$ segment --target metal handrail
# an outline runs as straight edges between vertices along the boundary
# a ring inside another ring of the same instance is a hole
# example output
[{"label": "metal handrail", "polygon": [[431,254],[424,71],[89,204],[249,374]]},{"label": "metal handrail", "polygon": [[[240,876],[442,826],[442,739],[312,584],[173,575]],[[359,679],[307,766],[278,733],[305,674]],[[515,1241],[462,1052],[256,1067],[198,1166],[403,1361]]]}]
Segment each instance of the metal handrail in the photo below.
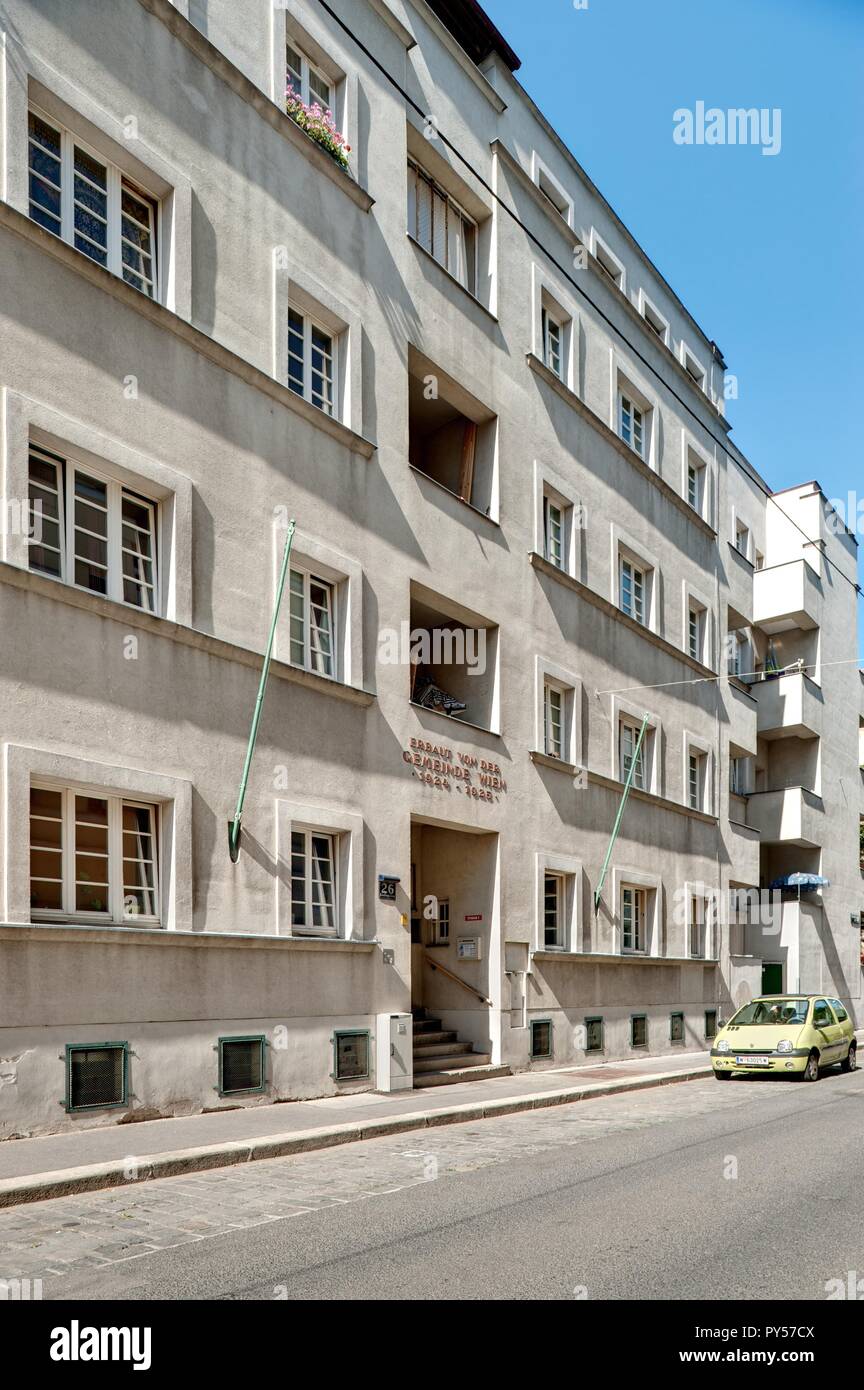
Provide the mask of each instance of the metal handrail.
[{"label": "metal handrail", "polygon": [[491,1000],[484,996],[480,992],[442,965],[424,953],[424,958],[427,964],[434,970],[438,970],[466,990],[474,995],[483,1003],[491,1007]]}]

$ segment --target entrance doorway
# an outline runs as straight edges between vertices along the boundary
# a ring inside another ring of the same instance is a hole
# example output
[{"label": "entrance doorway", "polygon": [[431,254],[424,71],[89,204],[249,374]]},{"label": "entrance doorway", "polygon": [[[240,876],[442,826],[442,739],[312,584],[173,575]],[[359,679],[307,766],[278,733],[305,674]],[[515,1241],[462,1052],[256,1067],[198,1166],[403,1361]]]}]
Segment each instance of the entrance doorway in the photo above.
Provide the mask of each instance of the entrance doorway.
[{"label": "entrance doorway", "polygon": [[761,989],[762,994],[781,994],[783,990],[783,964],[778,962],[763,962]]}]

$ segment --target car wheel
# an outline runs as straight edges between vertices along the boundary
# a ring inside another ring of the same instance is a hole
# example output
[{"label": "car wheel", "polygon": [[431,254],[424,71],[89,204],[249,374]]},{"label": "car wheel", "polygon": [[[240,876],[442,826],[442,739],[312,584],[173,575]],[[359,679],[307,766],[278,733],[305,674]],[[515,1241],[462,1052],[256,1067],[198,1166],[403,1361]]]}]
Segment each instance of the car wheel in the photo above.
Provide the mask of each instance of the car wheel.
[{"label": "car wheel", "polygon": [[857,1066],[857,1045],[853,1040],[850,1044],[846,1058],[841,1063],[841,1071],[848,1073],[856,1070]]},{"label": "car wheel", "polygon": [[719,1081],[726,1081],[732,1079],[732,1071],[716,1070],[714,1072],[715,1079]]},{"label": "car wheel", "polygon": [[808,1057],[806,1065],[803,1071],[798,1074],[800,1080],[807,1082],[814,1082],[818,1080],[819,1076],[819,1053],[814,1049]]}]

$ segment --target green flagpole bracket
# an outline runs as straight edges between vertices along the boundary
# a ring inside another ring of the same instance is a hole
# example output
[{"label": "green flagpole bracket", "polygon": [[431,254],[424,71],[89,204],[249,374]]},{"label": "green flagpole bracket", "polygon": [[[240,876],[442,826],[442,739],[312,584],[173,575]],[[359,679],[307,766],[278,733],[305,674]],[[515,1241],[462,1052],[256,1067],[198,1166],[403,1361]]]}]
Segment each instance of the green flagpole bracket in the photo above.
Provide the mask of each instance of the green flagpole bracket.
[{"label": "green flagpole bracket", "polygon": [[598,911],[606,878],[614,849],[620,830],[624,812],[630,793],[636,768],[643,744],[650,716],[646,713],[643,719],[636,746],[632,757],[602,869],[599,882],[594,894],[594,906],[595,916]]},{"label": "green flagpole bracket", "polygon": [[273,614],[261,674],[234,817],[228,824],[229,855],[232,863],[236,863],[239,857],[242,816],[252,760],[257,739],[265,692],[271,664],[277,622],[287,576],[290,553],[296,526],[295,519],[290,519],[278,582]]}]

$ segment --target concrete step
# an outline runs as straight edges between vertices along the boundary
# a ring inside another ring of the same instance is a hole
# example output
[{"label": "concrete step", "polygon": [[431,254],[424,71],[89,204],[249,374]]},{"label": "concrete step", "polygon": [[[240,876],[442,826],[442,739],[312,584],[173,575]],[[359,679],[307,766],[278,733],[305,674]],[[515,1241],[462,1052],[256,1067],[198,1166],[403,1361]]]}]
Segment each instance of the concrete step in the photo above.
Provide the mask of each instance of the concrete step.
[{"label": "concrete step", "polygon": [[430,1018],[422,1020],[414,1020],[413,1031],[415,1035],[419,1036],[431,1032],[440,1031],[442,1026],[441,1019]]},{"label": "concrete step", "polygon": [[455,1031],[439,1030],[435,1031],[431,1030],[420,1034],[415,1034],[414,1043],[415,1052],[419,1046],[424,1049],[429,1045],[447,1042],[456,1042],[458,1039],[458,1035]]},{"label": "concrete step", "polygon": [[415,1056],[413,1068],[415,1075],[428,1072],[467,1068],[471,1069],[486,1065],[491,1061],[491,1054],[476,1053],[471,1051],[470,1045],[465,1045],[465,1050],[456,1051],[451,1048],[446,1048],[431,1056],[419,1058]]},{"label": "concrete step", "polygon": [[473,1051],[471,1042],[460,1041],[459,1041],[454,1033],[449,1039],[428,1044],[424,1040],[420,1043],[415,1041],[413,1052],[415,1063],[419,1060],[439,1058],[443,1056],[454,1056],[462,1054],[469,1054]]},{"label": "concrete step", "polygon": [[415,1071],[414,1085],[415,1089],[506,1076],[512,1074],[508,1065],[489,1065],[489,1055],[475,1054],[476,1063],[468,1066],[459,1066],[433,1071]]}]

